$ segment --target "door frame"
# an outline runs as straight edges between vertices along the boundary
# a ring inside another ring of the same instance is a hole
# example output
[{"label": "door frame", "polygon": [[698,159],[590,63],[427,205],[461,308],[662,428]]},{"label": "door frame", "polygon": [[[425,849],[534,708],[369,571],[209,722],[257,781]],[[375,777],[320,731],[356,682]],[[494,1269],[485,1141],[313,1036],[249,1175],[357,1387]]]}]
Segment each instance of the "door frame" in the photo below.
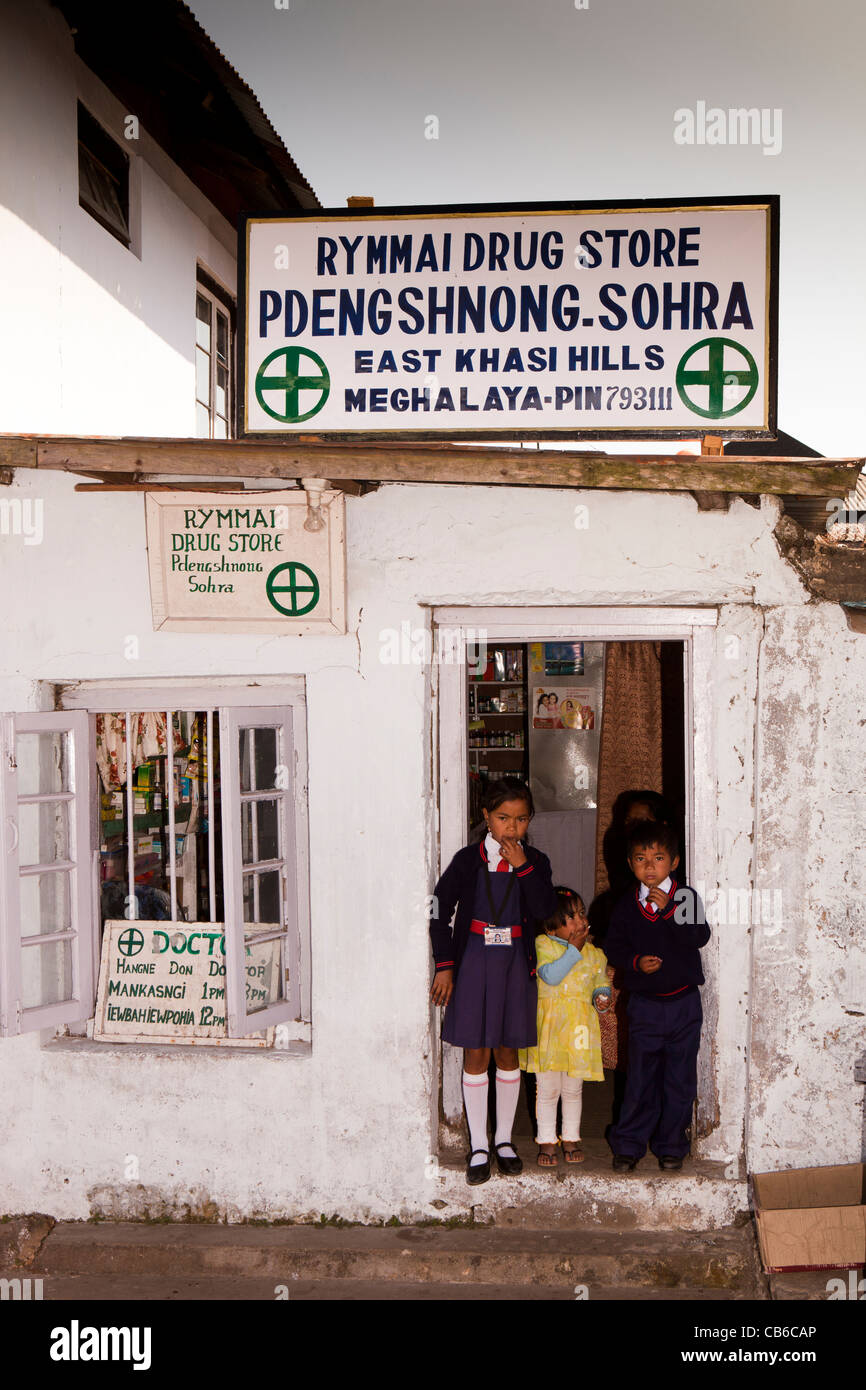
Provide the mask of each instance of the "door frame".
[{"label": "door frame", "polygon": [[[467,818],[467,722],[465,660],[465,643],[495,645],[507,642],[670,640],[683,642],[686,822],[685,831],[691,883],[714,883],[717,863],[716,825],[717,777],[712,700],[695,701],[695,691],[711,689],[718,607],[472,607],[463,605],[432,607],[434,664],[432,699],[434,762],[434,797],[439,840],[433,857],[438,876],[465,842]],[[440,1045],[437,1024],[432,1055],[438,1060],[442,1112],[448,1125],[459,1124],[463,1110],[460,1049]],[[698,1132],[703,1128],[702,1119],[716,1113],[718,1059],[704,1031],[698,1065]],[[714,973],[707,972],[707,991],[713,997],[717,984]]]}]

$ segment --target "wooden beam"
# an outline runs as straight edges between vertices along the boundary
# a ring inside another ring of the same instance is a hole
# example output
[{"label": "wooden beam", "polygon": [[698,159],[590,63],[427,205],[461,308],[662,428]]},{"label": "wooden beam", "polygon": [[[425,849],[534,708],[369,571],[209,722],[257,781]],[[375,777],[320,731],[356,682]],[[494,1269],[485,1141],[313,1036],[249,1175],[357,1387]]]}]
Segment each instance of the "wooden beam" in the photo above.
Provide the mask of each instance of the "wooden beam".
[{"label": "wooden beam", "polygon": [[[243,487],[242,482],[184,482],[116,481],[116,475],[106,474],[87,474],[101,481],[75,484],[75,491],[92,493],[204,491],[245,493],[253,490]],[[359,496],[364,493],[364,484],[351,480],[341,480],[327,486],[346,495]],[[293,480],[287,480],[287,486],[291,486]]]},{"label": "wooden beam", "polygon": [[28,467],[33,468],[37,466],[37,438],[29,436],[20,436],[0,435],[0,467],[7,468]]},{"label": "wooden beam", "polygon": [[747,456],[728,457],[690,454],[616,455],[587,451],[543,450],[421,443],[335,443],[162,439],[55,437],[12,439],[0,440],[0,465],[106,475],[121,474],[138,481],[164,474],[185,474],[204,479],[255,477],[298,480],[303,475],[353,481],[684,491],[843,496],[855,486],[864,458],[806,459]]}]

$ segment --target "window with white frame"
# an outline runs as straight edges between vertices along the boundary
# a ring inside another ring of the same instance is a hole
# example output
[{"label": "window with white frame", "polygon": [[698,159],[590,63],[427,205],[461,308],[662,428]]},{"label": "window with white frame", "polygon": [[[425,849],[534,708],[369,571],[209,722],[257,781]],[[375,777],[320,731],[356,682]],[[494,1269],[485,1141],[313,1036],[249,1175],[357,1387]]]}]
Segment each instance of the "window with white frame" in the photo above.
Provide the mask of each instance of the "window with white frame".
[{"label": "window with white frame", "polygon": [[196,437],[224,439],[233,435],[233,402],[234,306],[226,294],[200,267],[197,272],[196,295],[195,347]]},{"label": "window with white frame", "polygon": [[[3,715],[0,814],[6,833],[0,962],[0,1034],[84,1021],[94,1014],[95,986],[104,923],[119,920],[222,924],[224,933],[227,1037],[240,1038],[308,1017],[308,887],[306,851],[306,751],[303,684],[298,681],[265,694],[262,688],[185,689],[176,685],[158,690],[72,688],[69,701],[80,708],[41,714]],[[244,968],[253,946],[278,961],[266,991],[250,994]]]}]

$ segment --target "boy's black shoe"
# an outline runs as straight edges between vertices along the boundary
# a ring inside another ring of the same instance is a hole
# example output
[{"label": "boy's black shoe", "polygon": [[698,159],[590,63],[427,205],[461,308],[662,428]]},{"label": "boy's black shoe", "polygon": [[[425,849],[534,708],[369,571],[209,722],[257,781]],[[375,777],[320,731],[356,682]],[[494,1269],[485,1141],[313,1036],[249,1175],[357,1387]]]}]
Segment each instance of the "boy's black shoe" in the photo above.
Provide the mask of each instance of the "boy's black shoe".
[{"label": "boy's black shoe", "polygon": [[[479,1185],[489,1180],[491,1175],[490,1157],[488,1150],[473,1150],[467,1158],[466,1176],[467,1182],[471,1185]],[[475,1166],[471,1166],[471,1159],[478,1153],[484,1153],[486,1157],[486,1162]]]},{"label": "boy's black shoe", "polygon": [[517,1155],[515,1150],[513,1155],[502,1155],[499,1150],[506,1147],[513,1148],[509,1140],[503,1143],[494,1145],[498,1170],[502,1175],[516,1175],[523,1171],[523,1162]]},{"label": "boy's black shoe", "polygon": [[612,1166],[615,1172],[634,1171],[637,1161],[636,1157],[630,1155],[614,1154]]},{"label": "boy's black shoe", "polygon": [[683,1163],[683,1158],[670,1155],[659,1156],[659,1167],[664,1171],[678,1171],[682,1169]]}]

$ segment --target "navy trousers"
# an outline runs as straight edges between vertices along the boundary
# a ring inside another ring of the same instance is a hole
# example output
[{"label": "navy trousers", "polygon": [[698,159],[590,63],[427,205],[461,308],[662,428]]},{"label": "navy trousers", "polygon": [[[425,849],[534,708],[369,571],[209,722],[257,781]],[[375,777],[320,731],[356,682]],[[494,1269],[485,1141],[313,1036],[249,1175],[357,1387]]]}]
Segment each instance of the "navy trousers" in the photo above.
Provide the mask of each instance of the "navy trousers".
[{"label": "navy trousers", "polygon": [[648,1143],[655,1156],[685,1157],[689,1149],[686,1131],[691,1122],[693,1105],[697,1094],[697,1059],[702,1021],[702,1009],[699,989],[695,988],[682,996],[663,1001],[631,993],[628,1003],[628,1067],[625,1094],[619,1120],[609,1131],[609,1143],[614,1153],[640,1158],[644,1155]]}]

